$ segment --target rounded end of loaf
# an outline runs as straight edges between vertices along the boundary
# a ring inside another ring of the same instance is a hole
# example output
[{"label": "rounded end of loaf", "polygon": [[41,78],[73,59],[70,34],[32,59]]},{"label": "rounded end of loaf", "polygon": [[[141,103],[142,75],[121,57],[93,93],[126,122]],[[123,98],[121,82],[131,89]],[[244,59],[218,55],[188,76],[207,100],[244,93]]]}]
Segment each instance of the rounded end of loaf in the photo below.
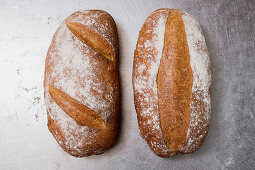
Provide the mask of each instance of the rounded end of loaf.
[{"label": "rounded end of loaf", "polygon": [[[117,139],[119,135],[119,131],[117,130],[119,127],[118,119],[118,117],[114,116],[109,123],[109,125],[105,128],[99,131],[97,131],[98,133],[94,136],[92,135],[91,137],[87,138],[87,141],[83,141],[84,136],[75,136],[76,139],[77,137],[77,143],[71,143],[65,133],[62,129],[58,122],[54,120],[47,114],[47,118],[48,122],[47,125],[49,130],[52,134],[56,141],[63,150],[70,155],[76,157],[85,157],[93,155],[97,155],[102,154],[107,151],[115,145],[117,141]],[[89,133],[93,133],[91,130]]]}]

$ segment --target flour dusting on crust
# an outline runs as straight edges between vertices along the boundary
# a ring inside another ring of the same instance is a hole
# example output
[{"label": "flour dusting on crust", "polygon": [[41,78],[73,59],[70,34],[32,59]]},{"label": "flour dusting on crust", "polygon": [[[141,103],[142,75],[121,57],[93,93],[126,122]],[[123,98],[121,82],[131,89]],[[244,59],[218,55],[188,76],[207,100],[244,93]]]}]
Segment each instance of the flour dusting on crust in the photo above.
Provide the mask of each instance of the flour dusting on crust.
[{"label": "flour dusting on crust", "polygon": [[[118,47],[116,43],[116,36],[114,36],[114,30],[112,29],[110,24],[99,24],[99,20],[101,15],[109,17],[107,13],[100,11],[93,11],[93,13],[89,11],[78,11],[67,18],[59,27],[54,36],[47,55],[48,59],[46,64],[45,81],[45,99],[47,111],[51,119],[60,127],[63,138],[57,140],[59,144],[70,151],[72,155],[84,155],[86,151],[83,146],[89,147],[91,143],[91,138],[97,134],[98,130],[89,128],[89,127],[80,125],[73,119],[66,114],[55,102],[51,97],[49,93],[48,84],[54,85],[54,86],[99,114],[107,124],[112,115],[116,113],[115,101],[117,97],[115,93],[117,89],[114,85],[108,87],[100,77],[101,73],[106,70],[99,69],[101,65],[108,61],[91,49],[81,41],[70,31],[66,25],[67,20],[68,21],[80,23],[90,27],[101,34],[112,46],[116,56],[118,53]],[[59,133],[58,129],[51,129],[56,136]],[[101,57],[103,61],[101,62],[95,62],[95,59]],[[99,153],[102,151],[94,151]]]},{"label": "flour dusting on crust", "polygon": [[165,27],[169,12],[169,11],[165,9],[161,9],[152,13],[146,20],[140,32],[139,38],[136,49],[135,53],[133,73],[133,84],[135,99],[135,103],[138,116],[138,121],[141,133],[143,137],[148,143],[150,147],[156,154],[165,156],[170,154],[170,150],[166,145],[164,141],[160,126],[159,111],[158,104],[157,81],[157,76],[164,45]]},{"label": "flour dusting on crust", "polygon": [[[152,150],[157,154],[161,156],[171,156],[172,153],[165,143],[160,127],[159,111],[158,106],[157,83],[157,76],[163,49],[164,43],[165,27],[168,16],[171,11],[170,9],[161,9],[153,12],[146,20],[140,32],[134,59],[133,78],[133,84],[136,110],[138,115],[138,121],[140,130],[143,137],[147,142]],[[181,10],[178,10],[182,16],[185,27],[186,35],[189,48],[190,58],[190,62],[193,74],[193,82],[190,109],[191,107],[191,118],[189,128],[187,134],[186,145],[180,149],[180,153],[191,153],[197,150],[204,140],[208,130],[211,109],[210,98],[210,94],[211,78],[209,57],[205,41],[201,29],[195,19],[185,12]]]},{"label": "flour dusting on crust", "polygon": [[191,67],[193,72],[193,81],[191,101],[190,107],[191,109],[191,116],[190,125],[188,130],[187,137],[186,146],[181,149],[182,153],[189,152],[193,152],[197,150],[205,138],[207,134],[209,123],[211,107],[210,98],[211,75],[210,70],[210,63],[209,56],[204,37],[203,36],[202,31],[195,19],[185,12],[181,10],[180,11],[184,22],[187,40],[189,48],[190,58]]},{"label": "flour dusting on crust", "polygon": [[[109,24],[103,20],[100,20],[100,18],[107,18],[108,20],[112,20],[114,23],[114,21],[111,16],[106,13],[98,12],[97,13],[95,9],[94,12],[96,13],[92,13],[88,10],[81,10],[76,13],[72,14],[74,15],[74,18],[72,18],[71,22],[76,22],[87,26],[91,28],[95,31],[99,33],[101,35],[109,42],[113,49],[116,57],[118,54],[118,48],[115,48],[119,46],[118,45],[116,41],[115,30],[117,28],[114,28]],[[88,17],[90,19],[85,20],[84,21],[84,17]],[[68,18],[67,21],[69,21]],[[101,22],[98,22],[99,21]]]}]

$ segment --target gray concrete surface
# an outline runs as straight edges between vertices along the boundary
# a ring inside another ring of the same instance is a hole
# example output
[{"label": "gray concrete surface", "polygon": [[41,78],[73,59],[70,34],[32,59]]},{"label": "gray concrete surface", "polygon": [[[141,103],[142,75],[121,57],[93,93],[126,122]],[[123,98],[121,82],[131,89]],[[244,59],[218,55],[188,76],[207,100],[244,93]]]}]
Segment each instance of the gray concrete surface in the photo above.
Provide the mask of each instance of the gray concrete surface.
[{"label": "gray concrete surface", "polygon": [[[0,7],[0,107],[0,169],[115,169],[124,169],[128,170],[143,169],[204,169],[208,170],[221,169],[251,170],[255,168],[255,112],[255,48],[255,0],[181,0],[150,1],[142,0],[117,1],[81,0],[66,0],[62,1],[48,0],[37,1],[27,0],[20,1],[16,0],[0,0]],[[195,153],[187,156],[179,155],[166,159],[160,158],[153,154],[140,136],[137,124],[136,114],[134,109],[131,79],[133,55],[139,30],[148,15],[154,10],[162,7],[183,9],[195,17],[202,27],[208,47],[211,59],[213,84],[212,85],[212,105],[211,124],[207,138],[202,147]],[[122,125],[120,138],[116,146],[102,155],[83,158],[75,158],[68,155],[59,147],[47,129],[45,107],[43,99],[43,86],[42,88],[45,56],[52,37],[59,24],[70,14],[81,9],[102,9],[107,11],[114,17],[119,31],[121,52],[120,61],[120,66],[122,93]]]}]

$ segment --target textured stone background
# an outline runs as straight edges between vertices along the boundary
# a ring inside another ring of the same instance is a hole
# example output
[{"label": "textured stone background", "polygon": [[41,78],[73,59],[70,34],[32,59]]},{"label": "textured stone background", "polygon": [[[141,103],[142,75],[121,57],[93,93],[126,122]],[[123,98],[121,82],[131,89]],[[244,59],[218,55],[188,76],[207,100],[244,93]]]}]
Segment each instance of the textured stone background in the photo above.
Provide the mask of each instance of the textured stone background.
[{"label": "textured stone background", "polygon": [[[123,0],[116,1],[102,0],[67,0],[63,1],[45,0],[40,1],[26,0],[21,1],[1,0],[0,5],[0,97],[0,169],[132,169],[238,169],[242,170],[255,169],[255,120],[254,116],[255,108],[255,43],[255,0],[169,0],[161,1],[131,0],[127,1]],[[212,105],[211,124],[207,138],[202,147],[194,154],[185,156],[179,155],[166,159],[159,158],[153,154],[140,136],[137,124],[136,114],[134,108],[131,80],[133,53],[140,28],[148,15],[154,10],[162,7],[183,9],[195,17],[202,27],[208,47],[211,59],[213,84],[212,89]],[[108,11],[115,19],[119,32],[121,49],[120,66],[122,93],[122,127],[119,141],[116,146],[104,154],[85,158],[75,158],[68,155],[59,147],[47,129],[45,108],[43,98],[43,86],[44,59],[53,34],[61,22],[70,14],[81,9],[102,9]]]}]

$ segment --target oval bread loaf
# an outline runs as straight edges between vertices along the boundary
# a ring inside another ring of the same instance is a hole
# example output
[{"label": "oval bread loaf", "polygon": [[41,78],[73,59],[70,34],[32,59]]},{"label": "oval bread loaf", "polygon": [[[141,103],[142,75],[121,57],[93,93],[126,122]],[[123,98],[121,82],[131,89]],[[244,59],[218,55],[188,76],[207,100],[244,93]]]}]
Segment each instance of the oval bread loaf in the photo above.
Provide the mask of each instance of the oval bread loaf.
[{"label": "oval bread loaf", "polygon": [[208,131],[211,107],[210,100],[211,75],[210,70],[210,64],[208,52],[202,31],[195,19],[185,12],[181,10],[169,9],[160,9],[155,11],[147,18],[140,31],[134,56],[133,71],[133,75],[132,79],[133,83],[134,97],[135,105],[139,127],[142,136],[146,141],[153,152],[162,157],[169,157],[177,153],[192,153],[196,151],[204,141]]},{"label": "oval bread loaf", "polygon": [[48,128],[60,146],[68,153],[73,156],[80,157],[103,153],[113,145],[118,135],[119,123],[119,84],[118,61],[119,52],[117,28],[113,19],[110,15],[104,11],[98,10],[82,10],[70,15],[60,26],[54,35],[45,60],[44,94],[48,118]]}]

